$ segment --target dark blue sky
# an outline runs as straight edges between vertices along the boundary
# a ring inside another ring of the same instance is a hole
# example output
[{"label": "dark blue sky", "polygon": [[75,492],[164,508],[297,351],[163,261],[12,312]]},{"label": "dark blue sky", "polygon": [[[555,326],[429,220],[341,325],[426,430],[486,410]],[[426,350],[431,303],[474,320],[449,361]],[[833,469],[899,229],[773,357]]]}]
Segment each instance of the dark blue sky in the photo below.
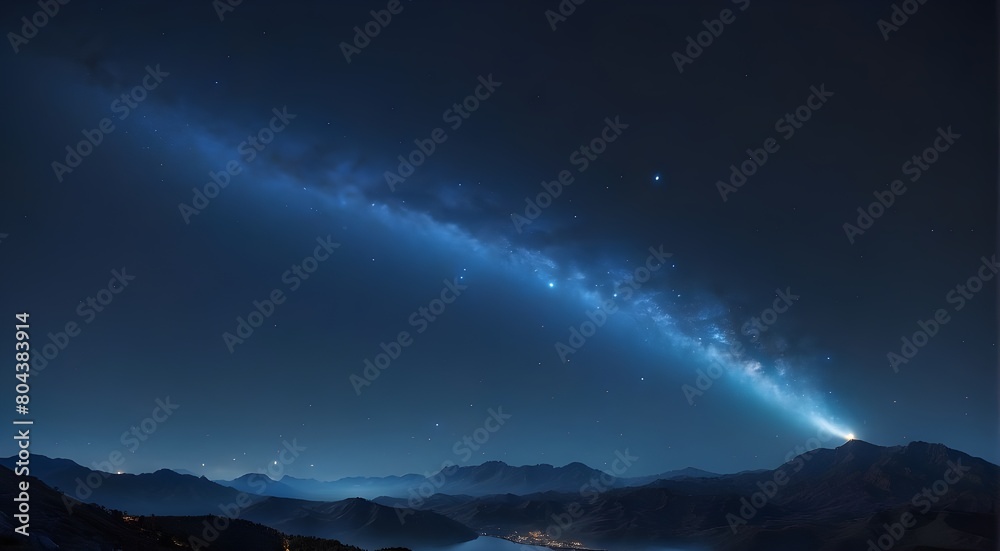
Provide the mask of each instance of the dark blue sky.
[{"label": "dark blue sky", "polygon": [[[92,464],[122,450],[127,473],[179,467],[217,479],[257,471],[276,460],[286,440],[307,448],[284,472],[318,478],[434,471],[445,461],[608,465],[624,449],[639,457],[629,477],[692,465],[719,473],[776,466],[825,426],[837,433],[822,445],[839,446],[847,432],[880,445],[936,441],[997,463],[996,281],[980,260],[996,253],[997,153],[996,15],[990,2],[925,4],[885,40],[876,23],[892,14],[891,2],[811,5],[754,3],[678,4],[585,2],[552,29],[544,12],[558,3],[452,5],[409,1],[349,63],[341,50],[385,3],[292,4],[242,3],[220,20],[210,2],[68,3],[28,41],[2,55],[7,132],[4,196],[0,206],[4,315],[28,310],[36,358],[52,335],[66,346],[32,373],[33,451]],[[887,357],[941,308],[949,319],[896,373]],[[861,235],[844,231],[895,179],[906,188]],[[565,170],[573,179],[529,225],[511,219]],[[279,305],[242,343],[223,338],[277,289]],[[679,72],[673,57],[722,16],[732,21]],[[367,386],[350,379],[396,341],[407,344]],[[732,169],[768,148],[767,159],[736,191],[720,192]],[[102,139],[71,173],[52,169],[85,135]],[[385,177],[419,146],[432,153],[393,190]],[[5,31],[16,32],[39,7],[18,1],[2,7]],[[607,321],[562,361],[556,347],[587,326],[588,314]],[[463,438],[490,426],[491,409],[511,416],[467,457]],[[957,285],[978,287],[978,273],[992,277],[957,310]],[[218,192],[206,183],[229,165],[229,183]],[[719,376],[697,396],[698,370]],[[133,280],[102,288],[123,268]],[[72,321],[80,331],[67,342],[58,334]],[[168,417],[155,407],[166,398],[178,406]],[[651,247],[671,256],[647,263]],[[106,117],[113,130],[94,134]]]}]

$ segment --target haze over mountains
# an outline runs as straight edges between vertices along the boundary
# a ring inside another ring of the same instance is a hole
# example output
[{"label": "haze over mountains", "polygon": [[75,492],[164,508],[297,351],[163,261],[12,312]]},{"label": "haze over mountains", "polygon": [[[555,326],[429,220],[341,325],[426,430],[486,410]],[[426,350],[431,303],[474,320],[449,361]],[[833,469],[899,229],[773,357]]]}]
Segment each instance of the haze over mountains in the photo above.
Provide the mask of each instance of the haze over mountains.
[{"label": "haze over mountains", "polygon": [[[190,545],[192,538],[202,538],[205,523],[223,525],[226,529],[216,532],[208,541],[201,539],[214,551],[243,551],[249,549],[264,551],[363,551],[358,548],[342,544],[336,541],[284,534],[272,528],[240,519],[225,519],[224,524],[219,517],[192,516],[172,517],[136,517],[98,505],[77,502],[56,491],[37,478],[30,477],[32,519],[28,538],[16,534],[6,511],[0,517],[0,549],[39,549],[172,551],[197,548],[200,544]],[[13,501],[18,479],[10,469],[0,468],[0,498],[6,503]],[[73,514],[67,512],[67,502]]]},{"label": "haze over mountains", "polygon": [[[329,538],[364,547],[406,546],[424,549],[470,541],[483,533],[536,544],[576,543],[593,548],[621,549],[654,545],[685,549],[864,549],[871,543],[903,549],[996,549],[1000,467],[939,444],[915,442],[905,446],[882,447],[855,440],[834,449],[817,449],[770,470],[721,475],[690,469],[664,473],[658,477],[618,478],[581,464],[517,466],[496,462],[447,470],[430,477],[417,475],[377,478],[352,478],[323,482],[285,477],[276,482],[256,473],[221,483],[168,470],[136,475],[111,475],[88,469],[68,460],[32,455],[31,475],[80,500],[135,515],[184,516],[224,515],[250,522],[232,533],[258,530],[249,523],[257,523],[286,534]],[[49,503],[44,516],[34,516],[34,532],[57,542],[66,527],[86,516],[86,524],[113,535],[130,528],[85,505],[77,505],[53,491],[41,500]],[[170,530],[202,529],[202,524],[179,519],[168,522]],[[9,469],[15,458],[5,458],[0,463]],[[4,468],[2,476],[13,479],[12,473]],[[11,526],[9,515],[0,520]]]},{"label": "haze over mountains", "polygon": [[215,480],[220,484],[245,491],[280,497],[332,500],[360,497],[371,499],[381,496],[412,497],[433,488],[432,493],[477,496],[510,493],[520,495],[545,492],[576,492],[588,484],[596,488],[640,486],[657,480],[685,477],[715,477],[720,475],[699,469],[689,468],[665,472],[658,475],[632,478],[617,477],[577,462],[559,468],[546,464],[530,466],[511,466],[499,461],[491,461],[475,466],[452,467],[430,476],[414,474],[383,477],[350,477],[332,481],[321,481],[284,476],[277,482],[262,474],[250,473],[233,480]]},{"label": "haze over mountains", "polygon": [[[289,533],[348,541],[366,546],[381,547],[408,544],[450,544],[474,539],[477,535],[465,526],[430,511],[421,511],[404,524],[399,522],[396,512],[390,507],[360,499],[326,502],[285,499],[247,492],[221,485],[202,477],[183,475],[166,469],[144,474],[111,474],[92,470],[65,459],[53,459],[34,454],[31,461],[32,473],[48,485],[84,502],[97,504],[134,515],[179,516],[220,515],[257,522]],[[8,469],[12,468],[16,458],[7,458],[0,461]]]}]

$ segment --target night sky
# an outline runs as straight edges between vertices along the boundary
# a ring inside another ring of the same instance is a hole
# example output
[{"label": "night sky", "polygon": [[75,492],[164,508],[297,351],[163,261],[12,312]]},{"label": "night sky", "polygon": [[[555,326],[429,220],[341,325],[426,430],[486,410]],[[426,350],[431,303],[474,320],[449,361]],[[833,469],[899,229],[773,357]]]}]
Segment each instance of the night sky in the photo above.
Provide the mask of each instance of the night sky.
[{"label": "night sky", "polygon": [[[227,479],[273,465],[287,444],[305,448],[282,472],[317,479],[433,472],[445,462],[610,466],[619,451],[639,458],[625,476],[649,475],[690,465],[719,473],[777,466],[819,434],[824,448],[842,445],[848,434],[882,446],[935,441],[997,463],[996,185],[998,148],[995,8],[990,2],[927,2],[890,29],[893,3],[611,2],[548,2],[475,2],[213,3],[69,1],[26,42],[11,38],[2,57],[6,136],[0,246],[4,277],[0,299],[11,348],[15,312],[31,314],[33,452],[93,465],[120,450],[125,473],[171,468]],[[19,0],[2,6],[3,32],[19,33],[39,4]],[[15,381],[11,377],[2,394],[12,405]]]}]

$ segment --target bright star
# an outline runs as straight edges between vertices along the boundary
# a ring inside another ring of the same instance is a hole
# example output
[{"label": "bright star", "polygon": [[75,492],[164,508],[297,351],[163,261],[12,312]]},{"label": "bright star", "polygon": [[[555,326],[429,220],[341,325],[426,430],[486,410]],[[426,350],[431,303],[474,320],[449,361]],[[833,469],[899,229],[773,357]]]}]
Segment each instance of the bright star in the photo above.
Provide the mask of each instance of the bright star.
[{"label": "bright star", "polygon": [[554,287],[554,283],[553,282],[549,282],[548,285],[548,287],[552,288]]}]

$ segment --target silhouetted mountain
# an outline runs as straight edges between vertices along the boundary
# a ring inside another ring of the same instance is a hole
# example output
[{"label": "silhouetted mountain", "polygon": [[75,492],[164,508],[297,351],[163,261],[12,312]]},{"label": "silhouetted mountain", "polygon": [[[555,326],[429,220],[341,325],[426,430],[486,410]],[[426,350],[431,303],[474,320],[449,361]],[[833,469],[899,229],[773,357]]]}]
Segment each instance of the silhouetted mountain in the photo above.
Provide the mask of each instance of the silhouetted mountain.
[{"label": "silhouetted mountain", "polygon": [[571,463],[563,467],[556,467],[546,464],[514,467],[498,461],[490,461],[477,466],[457,467],[451,475],[446,472],[437,474],[444,483],[434,484],[434,477],[429,479],[438,493],[480,496],[503,493],[526,494],[550,491],[568,492],[577,490],[583,485],[594,479],[599,479],[604,473],[580,463]]},{"label": "silhouetted mountain", "polygon": [[213,481],[219,484],[245,492],[249,494],[293,498],[300,498],[302,493],[282,482],[278,482],[263,474],[254,473],[245,475],[233,480],[221,480]]},{"label": "silhouetted mountain", "polygon": [[[284,476],[279,483],[283,486],[271,486],[264,491],[265,495],[316,500],[337,500],[352,497],[374,498],[378,496],[404,497],[423,496],[430,492],[454,495],[460,494],[478,496],[502,493],[528,494],[548,491],[573,492],[602,478],[608,480],[607,474],[577,462],[559,468],[546,464],[530,466],[511,466],[499,461],[491,461],[475,466],[453,467],[428,477],[414,474],[384,477],[351,477],[327,482]],[[718,476],[706,471],[689,468],[640,479],[615,478],[611,486],[624,487],[644,484],[658,479],[685,476]],[[234,487],[234,481],[217,481],[221,484]]]},{"label": "silhouetted mountain", "polygon": [[[553,534],[560,542],[579,541],[592,548],[621,549],[651,545],[686,548],[694,546],[721,551],[791,550],[840,551],[870,549],[870,543],[911,551],[996,549],[1000,467],[939,444],[915,442],[905,446],[882,447],[854,439],[835,449],[819,449],[799,456],[774,469],[717,476],[694,469],[668,472],[644,486],[629,486],[643,478],[612,480],[586,465],[512,467],[500,462],[459,468],[430,478],[419,477],[420,483],[400,496],[325,502],[258,496],[238,516],[288,533],[337,539],[364,546],[423,545],[454,543],[474,539],[476,532],[509,537],[533,532]],[[135,492],[131,502],[165,499],[175,508],[186,494],[197,504],[204,504],[204,495],[240,495],[240,491],[197,478],[161,471],[148,475],[114,475],[105,482],[115,490],[103,495],[94,490],[94,499],[126,500],[120,492]],[[90,471],[69,462],[40,458],[38,471],[63,479],[91,475]],[[238,485],[262,484],[285,491],[299,491],[297,485],[310,486],[312,482],[286,477],[279,483],[243,478],[231,482]],[[414,475],[392,479],[351,479],[354,488],[412,484]],[[144,507],[162,508],[159,502]]]},{"label": "silhouetted mountain", "polygon": [[[197,549],[199,540],[204,541],[210,545],[201,548],[210,551],[228,550],[237,551],[265,549],[276,551],[364,551],[364,549],[351,545],[344,544],[336,540],[305,536],[288,535],[264,525],[240,519],[230,520],[215,516],[196,517],[182,516],[172,517],[139,517],[137,521],[140,527],[170,534],[184,534],[183,542],[192,542],[192,549]],[[206,530],[211,535],[211,529],[205,526],[226,526],[225,530],[220,530],[216,539],[211,540],[205,539]]]},{"label": "silhouetted mountain", "polygon": [[[243,551],[249,549],[268,551],[363,551],[356,547],[344,545],[337,541],[286,535],[272,528],[239,519],[233,520],[208,517],[133,517],[121,512],[67,498],[35,477],[28,477],[30,501],[28,537],[15,533],[14,528],[21,525],[11,516],[7,506],[0,514],[0,548],[34,550],[70,549],[76,551],[177,551],[204,548],[196,538],[210,545],[211,551]],[[23,479],[6,467],[0,467],[0,500],[6,504],[13,503],[16,485]],[[206,523],[225,527],[210,533],[206,540]]]},{"label": "silhouetted mountain", "polygon": [[632,487],[645,485],[660,480],[666,480],[682,478],[716,478],[724,475],[691,467],[687,467],[683,469],[669,471],[656,475],[640,477],[634,477],[622,479],[623,483],[626,487]]},{"label": "silhouetted mountain", "polygon": [[407,495],[408,489],[417,487],[421,482],[425,481],[425,477],[417,474],[410,474],[401,476],[375,477],[350,477],[332,481],[319,481],[311,479],[303,479],[290,476],[285,476],[279,481],[296,493],[287,497],[296,497],[301,499],[322,500],[337,500],[355,497],[363,497],[368,498],[380,495]]},{"label": "silhouetted mountain", "polygon": [[360,498],[356,498],[333,502],[321,502],[270,498],[251,506],[241,513],[241,517],[291,533],[343,540],[361,546],[380,547],[422,544],[427,545],[447,545],[476,539],[477,533],[465,526],[444,516],[428,511],[417,511],[402,518],[395,509]]},{"label": "silhouetted mountain", "polygon": [[[239,490],[222,486],[205,478],[179,474],[166,469],[144,474],[113,474],[89,469],[65,459],[53,459],[33,453],[31,460],[31,473],[62,492],[79,500],[141,515],[190,515],[221,514],[218,505],[235,502]],[[16,457],[0,459],[0,465],[13,468]],[[252,502],[264,497],[251,494],[249,498]]]},{"label": "silhouetted mountain", "polygon": [[[996,541],[1000,467],[938,444],[912,443],[907,446],[880,447],[855,439],[836,449],[821,449],[798,456],[776,469],[707,478],[682,478],[659,480],[643,487],[609,489],[603,492],[545,493],[527,495],[463,496],[432,496],[417,505],[421,508],[437,511],[482,532],[499,535],[536,531],[560,533],[560,539],[581,541],[592,547],[651,544],[685,547],[694,543],[720,550],[815,550],[866,549],[868,540],[877,540],[909,513],[913,522],[896,549],[906,549],[921,543],[921,549],[996,549]],[[407,501],[396,498],[378,498],[379,503],[403,507]]]},{"label": "silhouetted mountain", "polygon": [[[36,454],[31,459],[32,473],[45,473],[50,479],[45,481],[53,486],[70,488],[72,496],[79,488],[82,501],[128,512],[133,515],[184,516],[220,515],[251,520],[297,535],[342,539],[350,543],[381,547],[390,546],[406,546],[412,543],[451,544],[476,539],[476,533],[455,521],[429,511],[407,517],[402,523],[394,509],[361,499],[353,499],[340,502],[320,502],[263,496],[220,485],[205,478],[179,474],[165,469],[148,474],[132,475],[128,474],[114,475],[91,470],[66,460],[52,459]],[[0,464],[13,464],[16,458],[5,458]],[[246,479],[251,487],[262,482]]]}]

